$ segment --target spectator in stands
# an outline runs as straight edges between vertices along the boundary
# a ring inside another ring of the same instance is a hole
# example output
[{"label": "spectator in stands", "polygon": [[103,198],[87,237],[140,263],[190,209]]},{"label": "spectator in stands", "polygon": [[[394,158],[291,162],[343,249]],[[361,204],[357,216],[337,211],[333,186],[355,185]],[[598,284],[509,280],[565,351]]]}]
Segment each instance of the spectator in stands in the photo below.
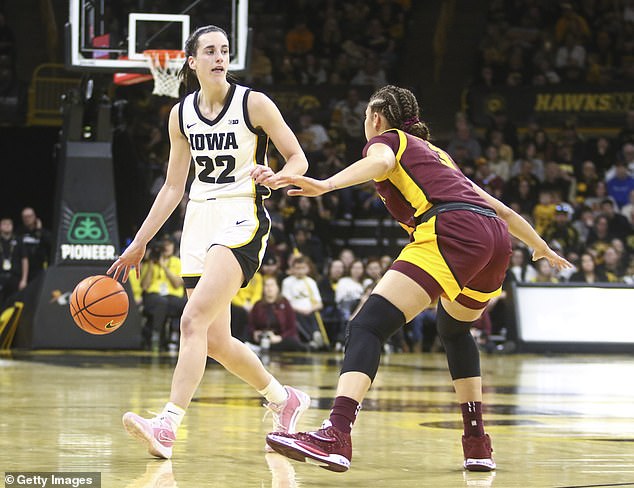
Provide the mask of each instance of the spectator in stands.
[{"label": "spectator in stands", "polygon": [[559,281],[556,276],[556,270],[545,260],[541,260],[537,262],[536,261],[535,266],[537,273],[535,277],[531,282],[540,283],[558,283]]},{"label": "spectator in stands", "polygon": [[586,240],[586,249],[593,252],[598,256],[602,255],[605,250],[609,247],[614,236],[609,233],[609,223],[608,219],[605,215],[599,214],[594,221],[594,225],[591,229]]},{"label": "spectator in stands", "polygon": [[299,121],[300,127],[296,134],[299,141],[310,160],[311,153],[314,158],[315,154],[323,149],[324,145],[330,141],[330,139],[326,130],[322,124],[314,122],[312,114],[308,113],[305,113],[300,116]]},{"label": "spectator in stands", "polygon": [[600,179],[596,171],[596,167],[592,161],[584,161],[582,165],[582,169],[577,179],[575,187],[575,194],[577,202],[582,203],[587,198],[596,196],[596,187],[597,183]]},{"label": "spectator in stands", "polygon": [[605,198],[601,204],[601,211],[608,221],[608,233],[614,237],[621,239],[625,239],[632,230],[630,223],[624,216],[617,212],[614,203],[611,198]]},{"label": "spectator in stands", "polygon": [[317,47],[322,53],[328,56],[333,57],[340,47],[342,39],[342,35],[335,7],[331,5],[326,8],[324,19],[321,30],[321,42]]},{"label": "spectator in stands", "polygon": [[377,283],[379,279],[383,276],[384,272],[380,260],[377,258],[370,258],[367,262],[365,268],[365,274],[366,278],[364,279],[363,283],[364,291],[368,287],[372,285]]},{"label": "spectator in stands", "polygon": [[0,219],[0,310],[4,310],[4,307],[16,292],[25,288],[27,284],[29,263],[28,258],[21,241],[13,232],[13,222],[11,218],[4,217]]},{"label": "spectator in stands", "polygon": [[545,229],[553,222],[556,209],[556,202],[553,198],[552,192],[541,190],[539,192],[538,202],[533,209],[533,221],[536,232],[543,237]]},{"label": "spectator in stands", "polygon": [[[498,150],[499,159],[507,162],[509,166],[509,172],[510,170],[510,166],[514,159],[514,152],[512,147],[505,141],[503,132],[498,129],[493,129],[488,133],[488,137],[487,139],[490,145],[493,145]],[[507,179],[501,174],[499,174],[502,178]]]},{"label": "spectator in stands", "polygon": [[[474,182],[494,197],[495,197],[501,200],[504,188],[504,180],[501,178],[491,170],[491,164],[486,158],[480,158],[476,160],[476,171],[474,177]],[[494,152],[495,149],[491,147]]]},{"label": "spectator in stands", "polygon": [[541,182],[544,178],[544,162],[536,156],[536,149],[535,144],[529,141],[520,148],[521,150],[520,158],[515,161],[511,168],[511,176],[515,176],[520,173],[521,165],[523,160],[530,160],[532,167],[531,171]]},{"label": "spectator in stands", "polygon": [[591,208],[594,214],[597,214],[601,212],[601,206],[604,200],[608,199],[612,201],[616,207],[616,202],[613,197],[608,194],[607,186],[606,181],[600,180],[596,182],[595,191],[595,195],[590,197],[585,198],[584,203],[587,206]]},{"label": "spectator in stands", "polygon": [[570,277],[570,282],[581,282],[590,284],[595,283],[608,282],[608,278],[605,273],[597,269],[595,258],[591,252],[583,252],[580,259],[580,269]]},{"label": "spectator in stands", "polygon": [[36,214],[33,208],[29,207],[25,207],[21,212],[22,226],[18,231],[18,235],[22,242],[23,247],[29,261],[28,282],[30,282],[42,273],[48,266],[51,257],[52,245],[52,237],[51,232],[43,227],[41,220]]},{"label": "spectator in stands", "polygon": [[590,83],[604,85],[614,80],[617,65],[619,64],[610,33],[604,30],[599,30],[595,36],[595,42],[587,56],[588,62],[588,68],[586,80]]},{"label": "spectator in stands", "polygon": [[537,202],[540,188],[540,182],[534,175],[532,171],[532,162],[529,160],[523,160],[521,164],[520,171],[518,175],[510,178],[505,186],[504,199],[505,203],[518,202],[522,211],[531,214],[534,207]]},{"label": "spectator in stands", "polygon": [[366,58],[364,66],[360,69],[357,72],[353,77],[350,82],[351,85],[366,86],[370,86],[374,89],[377,89],[387,84],[387,78],[385,72],[381,66],[379,59],[375,56],[371,55]]},{"label": "spectator in stands", "polygon": [[544,167],[544,178],[540,186],[542,190],[550,191],[553,194],[556,201],[572,201],[573,194],[571,196],[572,184],[572,179],[569,174],[562,171],[559,165],[554,161],[548,161]]},{"label": "spectator in stands", "polygon": [[273,65],[271,60],[262,48],[254,46],[250,66],[246,76],[246,81],[250,84],[258,84],[271,85],[273,82]]},{"label": "spectator in stands", "polygon": [[394,258],[390,255],[385,254],[387,255],[382,255],[379,259],[381,266],[383,275],[390,267],[391,267],[394,261]]},{"label": "spectator in stands", "polygon": [[590,233],[594,226],[594,214],[591,208],[583,204],[578,211],[578,216],[574,221],[573,219],[572,225],[577,231],[579,235],[579,243],[585,243]]},{"label": "spectator in stands", "polygon": [[237,293],[231,301],[231,329],[233,337],[243,341],[248,340],[248,316],[254,305],[262,298],[263,288],[263,278],[260,272],[256,272],[249,282],[245,287],[239,289]]},{"label": "spectator in stands", "polygon": [[159,350],[177,349],[179,342],[179,319],[187,302],[181,272],[181,261],[175,254],[175,242],[171,237],[167,236],[149,247],[141,270],[140,282],[143,293],[143,312],[146,316],[147,320],[141,332],[142,336],[142,347],[147,350],[151,349],[153,332],[157,331],[159,338]]},{"label": "spectator in stands", "polygon": [[338,256],[339,260],[341,260],[344,265],[344,274],[348,274],[352,264],[356,259],[355,252],[349,248],[345,248],[340,251]]},{"label": "spectator in stands", "polygon": [[280,268],[280,260],[274,253],[267,249],[264,257],[259,271],[263,278],[270,277],[274,277],[280,282],[283,276],[283,274]]},{"label": "spectator in stands", "polygon": [[557,42],[561,42],[565,40],[567,35],[571,34],[579,36],[584,39],[589,39],[591,34],[590,27],[585,19],[574,11],[572,3],[565,2],[560,5],[561,9],[561,15],[555,25],[555,38]]},{"label": "spectator in stands", "polygon": [[564,81],[571,82],[577,82],[583,79],[586,67],[586,49],[580,41],[578,36],[571,32],[567,34],[563,44],[557,50],[555,58],[555,67]]},{"label": "spectator in stands", "polygon": [[[344,265],[339,259],[333,259],[328,267],[327,273],[319,280],[318,287],[322,298],[323,308],[321,312],[321,316],[329,336],[335,344],[335,349],[340,350],[344,341],[344,324],[342,315],[338,307],[335,296],[339,280],[344,276]],[[338,342],[339,348],[337,346]]]},{"label": "spectator in stands", "polygon": [[320,60],[311,53],[307,53],[304,58],[304,62],[302,67],[300,70],[300,81],[302,85],[307,85],[314,86],[323,84],[327,82],[328,74],[322,65]]},{"label": "spectator in stands", "polygon": [[589,145],[587,152],[587,159],[593,161],[597,169],[598,173],[602,178],[613,165],[616,159],[616,156],[611,143],[608,137],[600,136]]},{"label": "spectator in stands", "polygon": [[350,88],[345,99],[336,102],[331,117],[331,127],[338,135],[345,145],[345,156],[346,160],[352,160],[360,154],[365,142],[363,131],[363,126],[359,121],[364,115],[367,101],[361,99],[357,88]]},{"label": "spectator in stands", "polygon": [[555,153],[555,147],[553,143],[550,139],[547,134],[544,130],[540,128],[535,133],[532,139],[535,145],[536,150],[535,157],[544,161],[552,161]]},{"label": "spectator in stands", "polygon": [[446,148],[447,152],[454,158],[456,154],[456,147],[461,146],[467,150],[467,158],[473,161],[480,157],[481,157],[482,151],[480,144],[476,137],[473,136],[472,131],[467,122],[463,114],[459,114],[456,118],[455,133],[449,142]]},{"label": "spectator in stands", "polygon": [[517,247],[513,251],[510,262],[510,270],[517,282],[529,282],[535,279],[537,275],[535,268],[529,262],[529,254],[525,247]]},{"label": "spectator in stands", "polygon": [[629,200],[629,194],[634,188],[634,177],[631,176],[624,161],[617,161],[615,165],[615,173],[613,177],[607,181],[607,189],[608,193],[614,200],[620,208],[627,204]]},{"label": "spectator in stands", "polygon": [[537,275],[537,272],[533,266],[529,261],[529,255],[528,250],[524,247],[516,247],[511,255],[511,259],[509,268],[516,281],[520,283],[528,282],[534,280]]},{"label": "spectator in stands", "polygon": [[295,246],[299,253],[309,258],[320,271],[324,265],[325,257],[325,253],[323,244],[320,238],[314,234],[314,225],[312,221],[305,219],[297,222],[294,232]]},{"label": "spectator in stands", "polygon": [[265,347],[264,336],[269,340],[268,345],[272,351],[307,351],[307,346],[300,341],[297,328],[296,315],[289,301],[281,295],[277,280],[272,275],[263,279],[263,294],[261,299],[255,303],[248,315],[248,327],[250,339],[256,344]]},{"label": "spectator in stands", "polygon": [[629,191],[628,198],[628,203],[623,206],[620,211],[623,216],[630,222],[630,224],[634,226],[634,222],[632,219],[632,214],[634,210],[634,189]]},{"label": "spectator in stands", "polygon": [[350,319],[352,313],[356,308],[364,292],[364,288],[363,283],[365,275],[365,271],[363,262],[359,260],[354,260],[350,267],[349,273],[338,281],[335,293],[335,298],[338,308],[341,312],[344,323]]},{"label": "spectator in stands", "polygon": [[510,161],[507,160],[500,157],[499,152],[497,147],[493,145],[488,145],[485,152],[486,161],[491,173],[494,174],[500,178],[505,182],[510,178]]},{"label": "spectator in stands", "polygon": [[573,225],[571,221],[573,210],[571,206],[565,202],[555,207],[554,219],[545,230],[543,236],[544,240],[553,248],[555,241],[559,246],[565,255],[572,251],[577,250],[579,243],[579,234],[577,230]]},{"label": "spectator in stands", "polygon": [[316,313],[320,311],[323,307],[320,292],[314,279],[308,275],[311,263],[307,257],[299,255],[292,258],[290,269],[290,275],[285,278],[282,283],[282,294],[290,303],[297,316],[297,324],[299,335],[302,341],[312,343],[313,347],[318,348],[324,346],[324,339],[321,334]]},{"label": "spectator in stands", "polygon": [[313,50],[315,37],[312,31],[307,26],[305,19],[298,19],[295,23],[292,29],[288,31],[285,37],[285,44],[287,52],[294,55],[303,55]]},{"label": "spectator in stands", "polygon": [[[501,144],[506,144],[513,150],[508,156],[509,161],[513,161],[513,153],[517,152],[519,144],[517,133],[517,129],[514,123],[510,120],[506,111],[501,109],[493,112],[491,119],[491,121],[486,133],[486,139],[497,146],[499,151]],[[493,132],[498,131],[502,134],[502,140],[500,144],[494,142],[494,137]],[[503,150],[501,153],[501,157],[507,157]]]},{"label": "spectator in stands", "polygon": [[606,248],[603,254],[603,263],[598,268],[604,272],[610,282],[622,282],[625,275],[626,267],[625,268],[626,263],[622,260],[614,247],[611,246]]}]

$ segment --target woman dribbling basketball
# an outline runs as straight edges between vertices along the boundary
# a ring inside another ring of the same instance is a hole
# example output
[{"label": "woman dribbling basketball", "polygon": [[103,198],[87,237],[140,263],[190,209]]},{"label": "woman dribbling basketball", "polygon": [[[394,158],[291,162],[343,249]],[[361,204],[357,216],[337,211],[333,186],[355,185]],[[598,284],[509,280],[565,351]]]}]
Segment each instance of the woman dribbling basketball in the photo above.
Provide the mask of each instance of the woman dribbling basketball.
[{"label": "woman dribbling basketball", "polygon": [[[178,360],[173,376],[170,398],[160,414],[150,420],[128,411],[123,417],[124,426],[129,433],[145,442],[150,453],[158,457],[170,458],[178,427],[203,376],[208,355],[262,394],[268,401],[267,407],[274,413],[274,427],[293,433],[298,417],[308,407],[309,397],[305,393],[281,384],[265,369],[257,356],[245,344],[230,336],[230,301],[237,291],[249,281],[261,264],[270,228],[270,220],[262,202],[271,191],[285,185],[278,184],[280,176],[301,175],[307,170],[306,158],[297,140],[273,102],[264,95],[228,81],[229,47],[227,34],[216,26],[206,26],[196,30],[186,42],[185,51],[187,58],[180,75],[187,79],[195,76],[201,88],[188,95],[171,109],[169,120],[170,154],[166,180],[144,222],[130,245],[107,272],[125,281],[132,267],[138,270],[147,245],[179,203],[184,193],[190,160],[194,160],[196,175],[190,191],[181,244],[182,272],[189,299],[181,318],[181,340]],[[286,161],[285,166],[276,174],[267,166],[266,151],[269,136]]]}]

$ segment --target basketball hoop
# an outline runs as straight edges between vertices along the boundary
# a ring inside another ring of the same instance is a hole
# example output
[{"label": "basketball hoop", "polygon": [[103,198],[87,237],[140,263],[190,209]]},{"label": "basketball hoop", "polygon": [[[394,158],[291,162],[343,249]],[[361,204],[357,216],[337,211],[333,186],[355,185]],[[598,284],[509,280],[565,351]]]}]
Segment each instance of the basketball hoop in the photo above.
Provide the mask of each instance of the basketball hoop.
[{"label": "basketball hoop", "polygon": [[143,52],[154,80],[154,85],[153,94],[161,96],[168,96],[174,98],[178,98],[181,81],[177,75],[182,67],[185,60],[185,53],[180,50],[155,49],[157,50],[146,50]]}]

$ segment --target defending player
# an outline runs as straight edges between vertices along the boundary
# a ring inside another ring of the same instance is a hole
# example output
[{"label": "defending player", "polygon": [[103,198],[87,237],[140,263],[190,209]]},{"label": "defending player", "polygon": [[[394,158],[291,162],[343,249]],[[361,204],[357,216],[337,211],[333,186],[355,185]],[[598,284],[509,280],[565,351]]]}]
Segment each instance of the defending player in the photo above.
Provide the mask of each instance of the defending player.
[{"label": "defending player", "polygon": [[[178,427],[203,376],[208,355],[261,393],[268,401],[267,407],[274,413],[274,427],[292,433],[300,414],[307,408],[310,399],[305,393],[281,384],[265,369],[257,356],[243,343],[230,335],[230,301],[241,286],[245,286],[261,264],[270,228],[270,220],[262,201],[274,189],[281,188],[280,177],[305,173],[307,161],[298,142],[275,105],[267,96],[228,82],[229,44],[227,34],[216,26],[198,28],[189,38],[185,47],[186,61],[180,74],[186,78],[196,77],[201,89],[190,94],[172,108],[169,119],[170,153],[166,180],[145,220],[131,244],[107,271],[125,282],[132,266],[138,271],[147,245],[182,199],[191,159],[195,163],[196,176],[190,190],[181,243],[182,271],[188,298],[181,320],[181,342],[169,400],[160,414],[150,420],[128,411],[122,418],[126,430],[146,443],[151,455],[170,459]],[[266,149],[269,136],[286,161],[285,165],[276,175],[266,163]]]},{"label": "defending player", "polygon": [[279,179],[282,183],[295,185],[300,188],[288,191],[292,195],[316,196],[374,179],[378,191],[392,216],[410,233],[411,241],[402,251],[350,324],[349,336],[335,400],[328,420],[315,432],[291,434],[282,432],[268,434],[267,443],[278,452],[296,460],[314,459],[331,471],[345,471],[349,468],[352,452],[350,432],[363,399],[376,375],[383,344],[393,333],[439,298],[437,328],[446,352],[450,372],[463,415],[464,433],[462,439],[465,469],[475,471],[489,471],[495,469],[489,435],[485,434],[482,416],[482,394],[479,351],[470,331],[470,325],[480,317],[489,299],[499,294],[511,252],[510,232],[534,249],[533,260],[544,257],[558,269],[571,266],[567,261],[555,254],[523,218],[470,182],[457,168],[448,155],[428,142],[429,130],[420,120],[418,102],[409,90],[387,85],[373,94],[367,106],[364,126],[367,140],[363,158],[326,180],[317,180],[301,176],[290,176]]}]

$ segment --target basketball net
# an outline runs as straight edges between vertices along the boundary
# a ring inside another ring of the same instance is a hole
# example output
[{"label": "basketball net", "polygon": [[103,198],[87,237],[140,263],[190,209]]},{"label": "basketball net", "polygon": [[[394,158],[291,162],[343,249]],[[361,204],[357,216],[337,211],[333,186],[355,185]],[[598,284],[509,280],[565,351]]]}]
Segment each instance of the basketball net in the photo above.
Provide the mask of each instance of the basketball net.
[{"label": "basketball net", "polygon": [[147,50],[143,53],[148,63],[149,68],[154,79],[154,84],[153,95],[168,96],[174,98],[179,98],[179,90],[181,82],[178,74],[186,58],[184,52],[179,50]]}]

